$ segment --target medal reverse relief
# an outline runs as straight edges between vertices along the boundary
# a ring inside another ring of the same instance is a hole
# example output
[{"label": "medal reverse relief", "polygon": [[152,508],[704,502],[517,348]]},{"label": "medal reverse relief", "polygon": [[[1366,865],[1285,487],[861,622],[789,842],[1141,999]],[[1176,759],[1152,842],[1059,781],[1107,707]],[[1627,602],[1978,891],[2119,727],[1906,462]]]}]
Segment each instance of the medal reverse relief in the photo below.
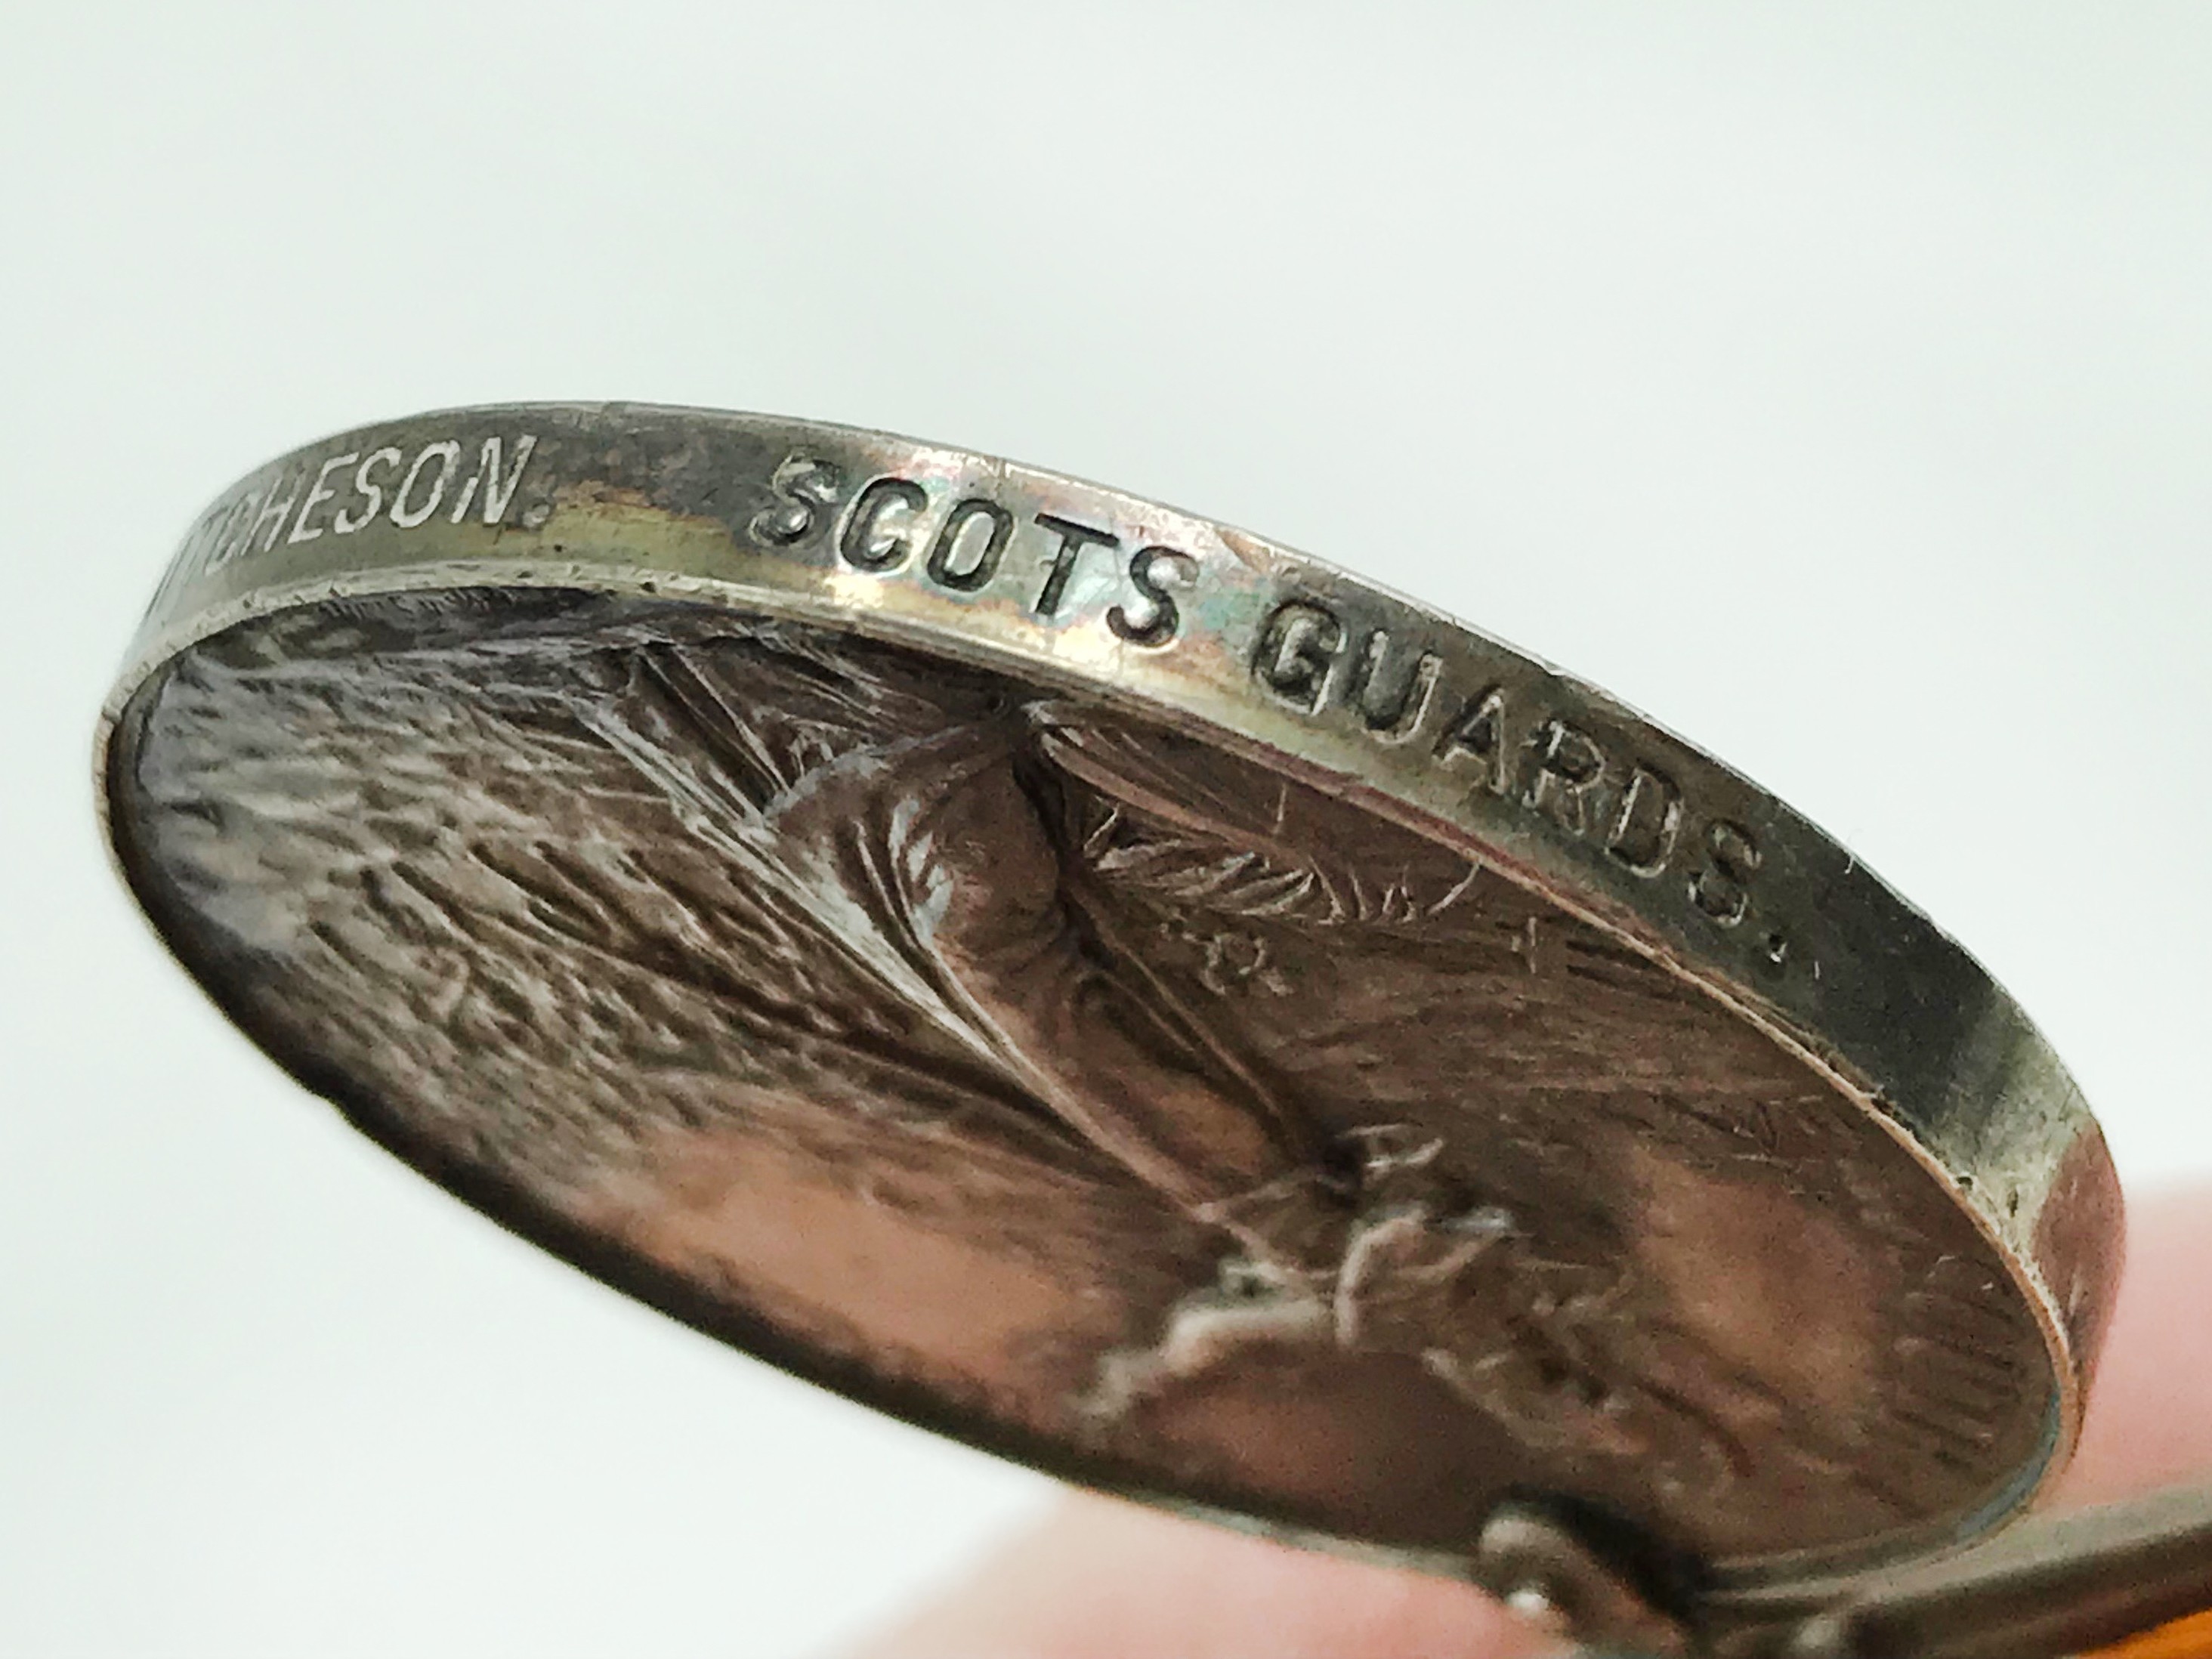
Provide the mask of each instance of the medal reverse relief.
[{"label": "medal reverse relief", "polygon": [[[2067,1431],[2053,1332],[2093,1329],[2110,1176],[2077,1126],[2036,1147],[1985,1109],[1984,1180],[2041,1165],[2039,1255],[2026,1265],[1923,1145],[1794,1020],[1778,984],[1843,961],[1820,928],[1764,896],[1805,863],[1752,814],[1703,816],[1669,738],[1633,751],[1595,720],[1535,715],[1514,683],[1467,688],[1449,649],[1412,649],[1318,580],[1230,617],[1208,588],[1222,547],[931,480],[942,460],[871,470],[769,432],[750,490],[720,483],[720,532],[823,575],[801,604],[706,590],[683,562],[660,580],[596,580],[550,538],[580,509],[646,567],[654,514],[695,535],[709,514],[667,504],[696,446],[623,450],[618,416],[568,413],[614,460],[570,435],[572,477],[532,489],[555,447],[537,432],[469,447],[353,441],[304,469],[216,508],[156,609],[203,620],[161,641],[118,704],[107,810],[125,871],[168,940],[235,1021],[376,1136],[506,1221],[706,1328],[847,1392],[1079,1479],[1449,1569],[1503,1498],[1536,1491],[1621,1517],[1722,1574],[1755,1577],[1970,1532],[2017,1500]],[[1455,785],[1632,883],[1658,862],[1677,915],[1736,949],[1712,983],[1602,890],[1548,879],[1520,842],[1432,826],[1269,733],[1336,699],[1353,740],[1458,758]],[[1018,653],[934,647],[921,613],[847,624],[836,608],[896,567],[932,601],[1000,599],[1009,637],[1065,608],[1113,646],[1027,672]],[[1134,669],[1198,635],[1273,723],[1259,740],[1195,720]],[[349,522],[385,541],[386,565],[309,572]],[[417,526],[464,535],[435,567],[396,556]],[[487,563],[487,542],[525,538],[529,570]]]}]

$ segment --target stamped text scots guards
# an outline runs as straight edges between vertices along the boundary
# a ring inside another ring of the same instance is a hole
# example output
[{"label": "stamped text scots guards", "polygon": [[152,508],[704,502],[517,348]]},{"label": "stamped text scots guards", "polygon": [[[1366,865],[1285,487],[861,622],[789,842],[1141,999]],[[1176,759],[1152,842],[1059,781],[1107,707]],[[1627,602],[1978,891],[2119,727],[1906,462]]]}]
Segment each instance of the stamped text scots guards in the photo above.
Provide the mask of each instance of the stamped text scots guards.
[{"label": "stamped text scots guards", "polygon": [[[1291,593],[1267,611],[1248,659],[1254,684],[1273,702],[1322,723],[1349,723],[1376,745],[1422,755],[1429,763],[1464,777],[1471,798],[1489,798],[1540,817],[1557,833],[1594,846],[1620,872],[1646,883],[1674,882],[1698,916],[1729,932],[1752,922],[1761,851],[1753,830],[1726,817],[1702,815],[1669,771],[1543,708],[1536,696],[1489,682],[1455,684],[1441,655],[1384,626],[1356,627],[1323,599]],[[826,534],[842,567],[874,574],[910,574],[945,596],[1013,595],[1037,621],[1060,622],[1075,576],[1117,562],[1126,593],[1104,611],[1105,625],[1127,643],[1164,651],[1180,639],[1185,605],[1197,598],[1205,566],[1196,554],[1047,511],[1023,511],[983,492],[946,501],[916,478],[886,473],[853,488],[835,463],[793,453],[768,481],[774,501],[750,520],[751,535],[768,550],[790,550]],[[1781,972],[1789,958],[1786,935],[1765,926],[1755,953],[1768,971]]]}]

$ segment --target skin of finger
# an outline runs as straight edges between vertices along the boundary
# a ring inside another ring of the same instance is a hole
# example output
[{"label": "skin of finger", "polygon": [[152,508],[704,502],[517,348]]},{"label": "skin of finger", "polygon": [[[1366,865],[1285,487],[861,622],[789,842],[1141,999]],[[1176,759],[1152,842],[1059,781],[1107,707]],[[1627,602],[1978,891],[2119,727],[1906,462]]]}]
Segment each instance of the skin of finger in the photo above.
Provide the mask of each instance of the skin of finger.
[{"label": "skin of finger", "polygon": [[[1558,1648],[1468,1586],[1304,1552],[1103,1498],[1079,1496],[934,1603],[849,1656],[848,1659],[1515,1659]],[[2199,1188],[2155,1194],[2130,1206],[2129,1263],[2112,1318],[2077,1455],[2053,1490],[2053,1508],[2108,1501],[2212,1472],[2212,1191]]]},{"label": "skin of finger", "polygon": [[1106,1498],[1071,1498],[1044,1524],[992,1559],[975,1577],[850,1659],[1511,1659],[1547,1650],[1547,1644],[1489,1599],[1463,1584],[1362,1565],[1266,1541]]},{"label": "skin of finger", "polygon": [[2127,1267],[2102,1356],[2090,1391],[2091,1404],[2075,1456],[2054,1491],[2053,1504],[2068,1507],[2099,1503],[2194,1479],[2212,1472],[2212,1190],[2200,1187],[2154,1193],[2130,1204]]}]

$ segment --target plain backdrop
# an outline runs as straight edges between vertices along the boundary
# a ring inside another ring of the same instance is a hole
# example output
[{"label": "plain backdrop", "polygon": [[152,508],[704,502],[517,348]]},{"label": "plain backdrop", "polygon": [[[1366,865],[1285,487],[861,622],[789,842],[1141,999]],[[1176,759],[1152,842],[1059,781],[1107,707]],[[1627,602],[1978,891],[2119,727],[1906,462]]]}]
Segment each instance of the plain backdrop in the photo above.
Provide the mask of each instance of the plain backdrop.
[{"label": "plain backdrop", "polygon": [[265,457],[353,422],[471,400],[624,398],[779,410],[913,433],[1100,478],[1265,532],[1410,592],[1594,679],[1747,771],[1828,828],[1968,945],[2022,1000],[2078,1073],[2136,1188],[2212,1169],[2206,1054],[2212,929],[2212,9],[2197,5],[930,4],[44,5],[0,3],[0,1650],[30,1655],[807,1656],[849,1638],[1039,1509],[1046,1483],[787,1382],[540,1258],[360,1143],[222,1024],[134,916],[95,837],[87,761],[94,712],[176,534],[207,497]]}]

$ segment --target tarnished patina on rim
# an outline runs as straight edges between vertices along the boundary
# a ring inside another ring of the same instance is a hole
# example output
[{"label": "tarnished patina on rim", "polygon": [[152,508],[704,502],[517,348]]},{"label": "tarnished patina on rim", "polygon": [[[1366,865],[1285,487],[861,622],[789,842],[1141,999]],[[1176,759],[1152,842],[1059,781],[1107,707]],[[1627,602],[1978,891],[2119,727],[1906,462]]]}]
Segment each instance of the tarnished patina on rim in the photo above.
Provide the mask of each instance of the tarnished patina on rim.
[{"label": "tarnished patina on rim", "polygon": [[1536,1489],[1622,1516],[1732,1583],[1842,1571],[1969,1536],[2016,1508],[2070,1448],[2118,1256],[2118,1189],[2080,1094],[2024,1016],[1959,947],[1789,808],[1598,691],[1408,602],[1243,532],[1036,470],[872,433],[781,419],[625,406],[526,406],[441,413],[347,433],[262,468],[202,515],[159,592],[101,732],[102,805],[123,870],[176,952],[258,1042],[382,1141],[512,1226],[691,1322],[856,1396],[1074,1478],[1450,1571],[1500,1496]]}]

